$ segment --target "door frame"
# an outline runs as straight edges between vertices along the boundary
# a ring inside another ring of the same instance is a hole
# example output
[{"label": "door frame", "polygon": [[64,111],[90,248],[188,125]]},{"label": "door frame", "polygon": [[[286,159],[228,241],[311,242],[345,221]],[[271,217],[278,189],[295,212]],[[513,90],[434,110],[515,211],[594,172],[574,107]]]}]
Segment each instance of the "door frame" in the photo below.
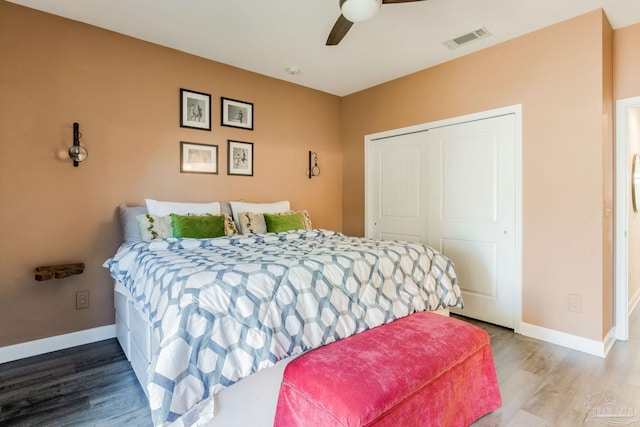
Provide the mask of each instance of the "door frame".
[{"label": "door frame", "polygon": [[615,339],[628,341],[629,333],[629,294],[628,290],[629,270],[629,242],[628,238],[629,220],[630,184],[631,174],[628,132],[628,113],[629,109],[640,106],[640,96],[617,100],[615,113],[616,117],[615,160],[615,180],[614,201],[615,205],[614,240],[615,254],[614,258],[615,308]]},{"label": "door frame", "polygon": [[369,211],[369,204],[371,188],[369,172],[369,157],[372,141],[413,133],[426,131],[430,129],[486,119],[500,116],[513,114],[515,121],[515,156],[514,179],[515,193],[514,197],[515,209],[515,234],[514,239],[516,250],[514,261],[515,278],[514,307],[514,332],[519,333],[521,328],[522,308],[522,104],[509,106],[480,112],[406,127],[365,135],[364,140],[365,184],[365,207],[364,211],[365,236],[370,237],[372,226]]}]

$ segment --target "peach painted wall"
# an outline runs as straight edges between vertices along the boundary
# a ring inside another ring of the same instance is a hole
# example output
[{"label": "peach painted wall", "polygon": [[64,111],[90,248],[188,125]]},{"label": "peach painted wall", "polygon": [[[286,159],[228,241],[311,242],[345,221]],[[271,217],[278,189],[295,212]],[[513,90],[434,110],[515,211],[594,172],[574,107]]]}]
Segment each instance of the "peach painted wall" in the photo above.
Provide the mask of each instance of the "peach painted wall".
[{"label": "peach painted wall", "polygon": [[614,89],[615,99],[621,99],[640,96],[640,56],[638,53],[640,50],[640,24],[637,24],[618,29],[614,33],[614,78],[615,84]]},{"label": "peach painted wall", "polygon": [[613,30],[605,14],[602,14],[602,41],[601,45],[602,53],[601,67],[602,71],[602,158],[601,162],[602,172],[602,196],[603,204],[601,209],[602,217],[602,297],[601,305],[602,311],[602,338],[606,335],[614,324],[614,303],[615,299],[614,288],[614,199],[614,141],[613,137],[614,131],[614,124],[613,73]]},{"label": "peach painted wall", "polygon": [[[604,164],[606,156],[604,146],[610,143],[610,108],[602,105],[609,85],[603,61],[610,44],[609,29],[600,9],[464,57],[343,98],[342,107],[342,136],[344,144],[343,227],[347,234],[364,235],[364,135],[522,103],[523,131],[522,304],[522,320],[527,323],[600,341],[611,326],[608,313],[603,310],[603,290],[610,287],[612,279],[603,259],[611,247],[609,231],[603,225],[604,206],[611,193],[610,167]],[[568,296],[571,292],[582,295],[582,313],[568,312]],[[602,328],[605,317],[609,324]]]},{"label": "peach painted wall", "polygon": [[[115,211],[119,203],[143,203],[145,198],[182,201],[243,200],[260,202],[290,199],[293,208],[309,210],[315,227],[341,230],[342,147],[340,141],[340,101],[338,97],[168,49],[90,26],[0,1],[0,201],[0,223],[3,231],[0,258],[0,347],[114,323],[112,282],[102,263],[113,254],[122,239]],[[185,88],[212,94],[212,132],[179,128],[179,88]],[[219,175],[180,174],[179,169],[179,141],[219,145]],[[254,131],[220,127],[220,96],[253,102],[255,107]],[[226,176],[227,139],[254,142],[254,177]],[[35,266],[84,261],[87,267],[83,275],[42,282],[34,281]],[[90,157],[76,169],[65,154],[72,141],[72,123],[77,121]],[[322,176],[309,180],[306,175],[308,150],[318,151]],[[75,310],[75,291],[89,289],[91,308]]]}]

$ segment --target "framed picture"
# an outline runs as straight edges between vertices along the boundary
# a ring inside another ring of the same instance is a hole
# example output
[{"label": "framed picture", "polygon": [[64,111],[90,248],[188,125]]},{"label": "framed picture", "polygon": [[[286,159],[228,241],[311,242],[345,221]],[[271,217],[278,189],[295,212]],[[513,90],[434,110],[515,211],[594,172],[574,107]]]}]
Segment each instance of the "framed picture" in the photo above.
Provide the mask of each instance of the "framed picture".
[{"label": "framed picture", "polygon": [[182,127],[206,130],[211,130],[211,95],[180,88],[180,126]]},{"label": "framed picture", "polygon": [[218,174],[218,145],[210,145],[187,142],[180,142],[180,173],[187,173]]},{"label": "framed picture", "polygon": [[253,143],[228,140],[228,164],[227,175],[238,175],[253,176]]},{"label": "framed picture", "polygon": [[253,130],[253,104],[246,102],[225,98],[221,98],[221,125],[246,129]]}]

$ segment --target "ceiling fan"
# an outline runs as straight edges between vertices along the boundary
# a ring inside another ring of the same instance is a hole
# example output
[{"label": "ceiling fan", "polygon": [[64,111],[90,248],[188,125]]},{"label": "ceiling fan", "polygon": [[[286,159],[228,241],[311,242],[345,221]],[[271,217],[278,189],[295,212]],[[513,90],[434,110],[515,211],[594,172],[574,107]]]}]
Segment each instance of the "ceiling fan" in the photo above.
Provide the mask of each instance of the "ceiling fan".
[{"label": "ceiling fan", "polygon": [[334,25],[330,33],[326,43],[327,46],[337,45],[343,38],[355,22],[362,22],[372,18],[380,8],[382,4],[404,3],[425,0],[339,0],[341,10],[341,14]]}]

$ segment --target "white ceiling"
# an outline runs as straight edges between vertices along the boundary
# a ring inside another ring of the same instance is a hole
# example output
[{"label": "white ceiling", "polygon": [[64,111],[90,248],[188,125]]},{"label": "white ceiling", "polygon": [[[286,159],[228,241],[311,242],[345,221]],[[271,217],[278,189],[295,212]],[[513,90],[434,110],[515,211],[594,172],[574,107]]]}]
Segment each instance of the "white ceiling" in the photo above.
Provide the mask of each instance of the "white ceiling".
[{"label": "white ceiling", "polygon": [[[15,3],[72,19],[272,77],[342,96],[409,74],[599,8],[604,9],[614,29],[640,22],[640,0],[431,0],[400,4],[385,4],[371,21],[355,24],[338,46],[325,46],[326,38],[340,13],[339,0],[9,0]],[[475,30],[484,26],[494,35],[450,51],[442,42]],[[287,72],[287,67],[299,67],[301,72],[294,76]]]}]

